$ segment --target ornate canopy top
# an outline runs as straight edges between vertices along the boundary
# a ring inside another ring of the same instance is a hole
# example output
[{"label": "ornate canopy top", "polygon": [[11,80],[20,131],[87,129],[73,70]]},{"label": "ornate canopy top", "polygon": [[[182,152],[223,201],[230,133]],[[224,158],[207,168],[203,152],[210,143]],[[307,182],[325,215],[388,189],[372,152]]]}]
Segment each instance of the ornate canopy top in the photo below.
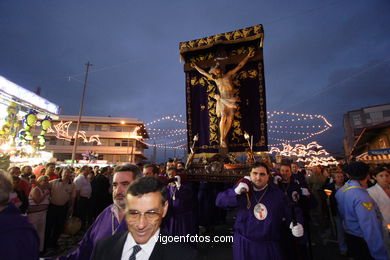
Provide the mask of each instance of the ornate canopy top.
[{"label": "ornate canopy top", "polygon": [[262,49],[264,34],[263,25],[258,25],[229,32],[219,34],[203,38],[179,43],[180,54],[192,51],[200,50],[209,48],[219,44],[229,44],[241,42],[249,41],[257,39],[260,39],[260,46]]}]

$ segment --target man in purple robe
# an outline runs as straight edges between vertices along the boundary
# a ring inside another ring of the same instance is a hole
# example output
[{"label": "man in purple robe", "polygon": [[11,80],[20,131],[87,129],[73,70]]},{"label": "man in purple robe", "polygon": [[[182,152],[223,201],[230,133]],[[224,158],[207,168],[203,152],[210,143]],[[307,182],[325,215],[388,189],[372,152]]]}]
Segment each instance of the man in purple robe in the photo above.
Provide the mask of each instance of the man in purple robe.
[{"label": "man in purple robe", "polygon": [[307,184],[298,178],[292,172],[292,164],[288,161],[283,161],[280,166],[281,179],[277,182],[277,186],[279,187],[281,191],[285,193],[291,204],[301,209],[303,216],[304,221],[303,223],[305,232],[305,236],[298,238],[294,238],[291,234],[288,229],[285,228],[283,231],[283,247],[286,253],[290,259],[308,259],[311,254],[310,246],[308,242],[310,241],[310,231],[309,227],[310,217],[310,213],[311,205],[315,204],[308,189]]},{"label": "man in purple robe", "polygon": [[11,175],[3,170],[0,170],[0,243],[0,257],[6,259],[33,259],[31,260],[39,259],[39,239],[35,229],[29,222],[26,216],[23,216],[13,203],[9,202],[9,196],[13,189]]},{"label": "man in purple robe", "polygon": [[110,236],[118,232],[126,231],[127,228],[124,216],[125,214],[125,197],[128,186],[136,179],[142,175],[138,167],[134,165],[126,164],[127,165],[118,166],[114,169],[113,184],[113,204],[109,206],[98,216],[93,224],[89,228],[80,242],[77,249],[69,255],[60,257],[60,259],[85,260],[91,259],[93,249],[97,242],[103,238]]},{"label": "man in purple robe", "polygon": [[170,235],[179,235],[195,234],[195,224],[196,220],[193,211],[193,203],[192,205],[193,195],[192,190],[190,185],[181,182],[181,177],[178,175],[176,175],[176,168],[169,168],[167,174],[170,182],[167,186],[169,207],[165,222],[166,226],[166,232]]},{"label": "man in purple robe", "polygon": [[[267,165],[263,163],[255,163],[251,168],[250,176],[240,179],[236,186],[218,194],[216,201],[216,205],[220,207],[238,207],[236,219],[233,247],[233,259],[238,260],[257,259],[255,260],[278,259],[285,259],[280,244],[280,239],[281,227],[284,225],[288,226],[294,236],[299,237],[303,236],[303,226],[295,221],[302,222],[300,211],[298,208],[291,209],[288,203],[287,197],[276,187],[270,181],[270,173]],[[297,219],[293,219],[292,210],[294,210]]]}]

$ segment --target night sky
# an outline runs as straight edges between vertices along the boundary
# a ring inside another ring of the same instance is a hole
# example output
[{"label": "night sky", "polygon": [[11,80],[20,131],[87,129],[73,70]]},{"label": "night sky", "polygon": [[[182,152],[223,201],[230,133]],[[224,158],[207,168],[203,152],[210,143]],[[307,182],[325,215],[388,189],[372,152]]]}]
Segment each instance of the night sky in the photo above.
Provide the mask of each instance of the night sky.
[{"label": "night sky", "polygon": [[[214,1],[196,0],[139,1],[127,0],[68,0],[64,1],[22,0],[0,0],[0,75],[30,90],[40,87],[42,96],[62,107],[62,114],[78,114],[86,64],[89,60],[93,65],[90,72],[84,110],[84,115],[123,117],[132,117],[148,122],[167,115],[185,115],[185,75],[179,59],[179,42],[186,41],[256,25],[263,24],[265,32],[264,51],[267,111],[279,110],[312,114],[322,114],[333,124],[333,128],[321,136],[310,140],[317,140],[330,152],[342,152],[342,115],[348,111],[390,102],[390,0],[300,1],[240,1],[220,0]],[[181,124],[172,127],[181,128],[186,127]]]}]

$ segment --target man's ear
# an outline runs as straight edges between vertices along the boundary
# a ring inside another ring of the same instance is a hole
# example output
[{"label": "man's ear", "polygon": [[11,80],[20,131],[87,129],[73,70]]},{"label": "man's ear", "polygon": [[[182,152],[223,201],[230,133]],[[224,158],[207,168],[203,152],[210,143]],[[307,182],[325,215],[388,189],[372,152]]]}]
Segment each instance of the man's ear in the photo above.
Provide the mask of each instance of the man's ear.
[{"label": "man's ear", "polygon": [[167,213],[168,207],[169,205],[168,200],[166,200],[163,207],[163,215],[161,216],[165,217]]}]

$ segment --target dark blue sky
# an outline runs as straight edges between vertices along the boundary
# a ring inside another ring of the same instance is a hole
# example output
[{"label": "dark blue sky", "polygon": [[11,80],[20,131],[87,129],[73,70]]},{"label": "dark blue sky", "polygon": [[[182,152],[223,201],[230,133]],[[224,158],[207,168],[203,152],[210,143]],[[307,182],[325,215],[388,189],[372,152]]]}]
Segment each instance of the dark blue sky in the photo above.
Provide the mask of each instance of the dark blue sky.
[{"label": "dark blue sky", "polygon": [[335,127],[317,139],[330,151],[342,151],[342,115],[347,111],[378,104],[390,103],[390,4],[388,0],[291,1],[287,0],[269,1],[191,0],[144,1],[122,0],[68,0],[64,1],[22,0],[1,0],[0,5],[0,74],[12,81],[31,90],[42,87],[42,96],[61,106],[64,114],[78,114],[86,61],[95,64],[91,69],[85,104],[85,115],[134,117],[147,122],[165,115],[185,114],[185,85],[183,65],[179,60],[178,43],[185,41],[260,24],[264,25],[265,35],[264,50],[267,109],[325,115]]}]

